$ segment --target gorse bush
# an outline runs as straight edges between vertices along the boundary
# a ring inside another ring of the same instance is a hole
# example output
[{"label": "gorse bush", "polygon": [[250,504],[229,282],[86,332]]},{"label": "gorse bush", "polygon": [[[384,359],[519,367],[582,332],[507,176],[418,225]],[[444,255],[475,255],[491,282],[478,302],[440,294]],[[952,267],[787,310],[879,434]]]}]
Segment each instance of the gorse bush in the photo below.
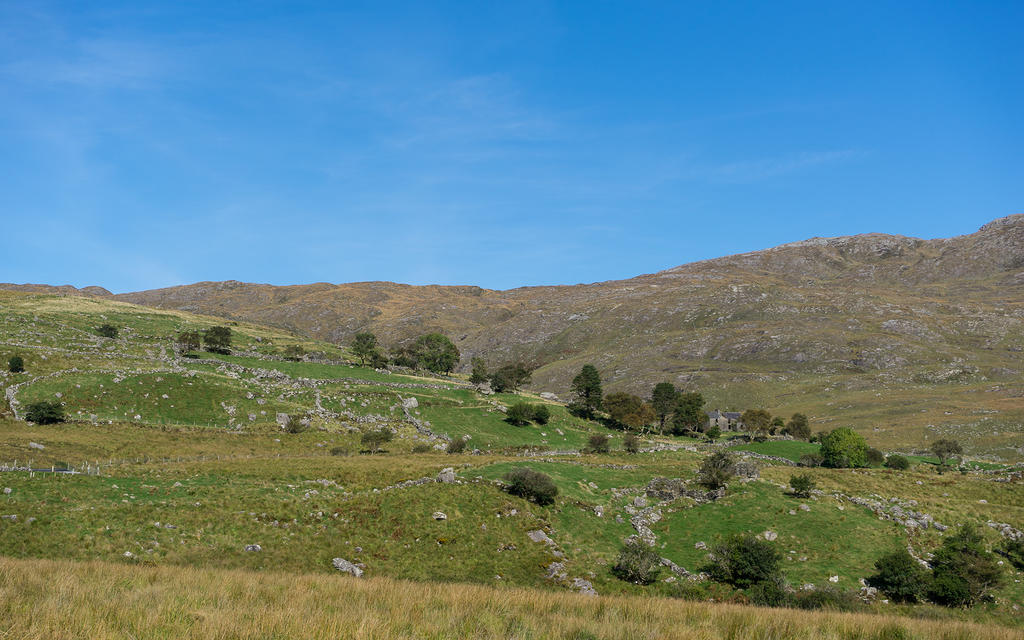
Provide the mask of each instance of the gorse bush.
[{"label": "gorse bush", "polygon": [[886,468],[896,470],[908,470],[910,466],[910,460],[904,456],[896,454],[891,454],[886,459],[884,465]]},{"label": "gorse bush", "polygon": [[641,445],[641,440],[636,434],[628,433],[624,436],[623,445],[624,450],[630,453],[638,453]]},{"label": "gorse bush", "polygon": [[509,407],[506,413],[506,421],[513,425],[520,426],[526,425],[530,422],[534,415],[533,408],[530,404],[523,402],[517,402]]},{"label": "gorse bush", "polygon": [[112,339],[117,338],[119,332],[117,328],[110,324],[104,324],[98,327],[96,331],[99,336]]},{"label": "gorse bush", "polygon": [[8,361],[8,368],[9,372],[14,373],[20,373],[24,372],[24,359],[20,356],[16,355],[11,357]]},{"label": "gorse bush", "polygon": [[28,404],[26,408],[25,419],[28,421],[43,425],[59,423],[65,421],[65,414],[62,406],[59,402],[42,401]]},{"label": "gorse bush", "polygon": [[715,581],[726,583],[738,588],[747,588],[766,581],[781,580],[782,575],[780,570],[781,554],[772,544],[749,534],[736,534],[714,547],[712,561],[702,569]]},{"label": "gorse bush", "polygon": [[623,546],[616,561],[611,570],[613,574],[620,579],[631,583],[644,585],[653,583],[657,578],[661,569],[661,558],[657,553],[645,544],[636,541],[632,541]]},{"label": "gorse bush", "polygon": [[870,447],[866,450],[865,457],[868,466],[878,466],[883,464],[885,460],[885,455],[880,450]]},{"label": "gorse bush", "polygon": [[395,435],[387,428],[382,428],[376,430],[368,431],[362,434],[361,439],[361,444],[367,448],[372,454],[380,451],[383,445],[391,441]]},{"label": "gorse bush", "polygon": [[953,607],[969,607],[983,600],[989,599],[993,590],[1000,586],[1004,582],[1003,572],[991,554],[985,550],[982,537],[972,525],[962,525],[955,534],[946,538],[939,550],[934,553],[932,560],[932,580],[928,598],[937,603]]},{"label": "gorse bush", "polygon": [[703,486],[712,490],[716,490],[725,485],[734,476],[735,468],[735,463],[733,457],[729,454],[723,451],[718,451],[705,459],[697,472],[698,478],[698,482]]},{"label": "gorse bush", "polygon": [[544,474],[525,467],[512,470],[504,476],[508,493],[530,500],[542,506],[553,503],[558,493],[558,489],[550,477]]},{"label": "gorse bush", "polygon": [[446,452],[449,454],[459,454],[464,452],[466,448],[466,442],[462,437],[458,437],[451,440],[446,447]]},{"label": "gorse bush", "polygon": [[879,558],[874,564],[877,573],[866,579],[869,586],[876,588],[895,602],[904,602],[913,603],[924,597],[930,585],[930,573],[904,549],[900,549]]},{"label": "gorse bush", "polygon": [[789,484],[793,492],[794,496],[802,498],[809,497],[812,490],[816,488],[816,484],[812,476],[808,474],[790,476]]},{"label": "gorse bush", "polygon": [[413,446],[411,450],[412,453],[417,454],[428,453],[433,449],[429,444],[420,443]]},{"label": "gorse bush", "polygon": [[610,452],[610,442],[607,436],[600,434],[594,434],[589,437],[587,449],[590,453],[602,454]]},{"label": "gorse bush", "polygon": [[549,422],[551,414],[549,407],[544,404],[538,404],[533,406],[532,417],[533,421],[540,425],[545,425]]},{"label": "gorse bush", "polygon": [[297,434],[302,433],[308,430],[310,425],[309,425],[308,421],[305,421],[297,416],[289,415],[283,424],[283,427],[286,432],[293,434]]}]

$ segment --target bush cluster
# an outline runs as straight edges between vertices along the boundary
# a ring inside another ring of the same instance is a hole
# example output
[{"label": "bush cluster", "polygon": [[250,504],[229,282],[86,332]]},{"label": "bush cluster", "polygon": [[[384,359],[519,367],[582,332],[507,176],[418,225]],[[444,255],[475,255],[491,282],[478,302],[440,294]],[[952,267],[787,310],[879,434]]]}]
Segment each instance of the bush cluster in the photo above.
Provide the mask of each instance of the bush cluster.
[{"label": "bush cluster", "polygon": [[65,416],[63,407],[59,402],[41,401],[27,405],[26,409],[25,418],[27,421],[36,423],[42,425],[59,423],[65,421]]},{"label": "bush cluster", "polygon": [[904,456],[896,454],[891,454],[885,458],[884,466],[889,469],[898,470],[908,470],[910,466],[910,460]]},{"label": "bush cluster", "polygon": [[523,467],[512,470],[504,476],[508,493],[530,500],[542,506],[552,504],[558,493],[558,488],[548,475]]},{"label": "bush cluster", "polygon": [[600,434],[592,434],[588,440],[588,445],[586,449],[589,453],[602,454],[609,453],[610,449],[610,441],[608,436]]},{"label": "bush cluster", "polygon": [[463,438],[459,437],[457,438],[453,438],[448,444],[445,451],[449,454],[459,454],[464,452],[466,448],[466,442]]},{"label": "bush cluster", "polygon": [[735,474],[735,461],[731,455],[723,451],[719,451],[706,458],[698,470],[698,482],[703,486],[711,490],[716,490],[724,486]]},{"label": "bush cluster", "polygon": [[535,405],[524,402],[517,402],[509,407],[506,413],[506,421],[517,426],[523,426],[532,421],[540,425],[546,425],[550,418],[550,410],[548,406],[544,404],[537,404]]},{"label": "bush cluster", "polygon": [[8,361],[8,368],[9,372],[14,373],[20,373],[24,372],[24,359],[20,356],[16,355],[11,357]]},{"label": "bush cluster", "polygon": [[623,546],[616,561],[611,570],[613,574],[620,579],[635,584],[645,585],[653,583],[657,578],[661,569],[661,558],[655,551],[641,542],[632,541]]}]

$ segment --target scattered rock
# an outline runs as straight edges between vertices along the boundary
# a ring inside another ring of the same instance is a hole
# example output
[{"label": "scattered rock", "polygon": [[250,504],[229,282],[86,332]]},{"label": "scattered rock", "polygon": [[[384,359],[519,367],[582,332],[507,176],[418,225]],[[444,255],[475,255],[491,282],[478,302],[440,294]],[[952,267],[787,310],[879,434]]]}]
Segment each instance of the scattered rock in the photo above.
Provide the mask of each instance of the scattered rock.
[{"label": "scattered rock", "polygon": [[262,551],[262,547],[257,544],[252,544],[244,546],[245,552],[258,552]]},{"label": "scattered rock", "polygon": [[440,483],[454,483],[456,480],[456,475],[453,468],[449,467],[443,469],[439,472],[437,476],[436,481]]},{"label": "scattered rock", "polygon": [[3,494],[6,495],[8,495],[12,493],[12,489],[9,487],[5,487],[3,490]]},{"label": "scattered rock", "polygon": [[811,510],[809,506],[805,504],[800,504],[798,508],[802,511],[808,512]]},{"label": "scattered rock", "polygon": [[596,505],[593,509],[596,516],[599,517],[603,517],[604,513],[604,509],[602,505]]},{"label": "scattered rock", "polygon": [[40,450],[44,450],[45,446],[41,444],[34,442],[29,442],[27,446],[31,449]]},{"label": "scattered rock", "polygon": [[779,535],[775,532],[769,530],[764,532],[763,536],[764,536],[765,540],[770,541],[775,541]]},{"label": "scattered rock", "polygon": [[554,546],[555,544],[554,540],[549,537],[544,531],[540,530],[534,530],[527,533],[528,536],[531,541],[539,543],[543,543]]},{"label": "scattered rock", "polygon": [[432,516],[434,520],[441,521],[445,520],[447,519],[447,515],[443,512],[437,511],[438,512],[434,512]]},{"label": "scattered rock", "polygon": [[584,595],[593,596],[597,596],[598,594],[590,581],[577,577],[572,580],[570,587],[574,590]]},{"label": "scattered rock", "polygon": [[699,541],[695,543],[694,548],[698,550],[705,550],[708,548],[706,543],[702,541]]},{"label": "scattered rock", "polygon": [[332,566],[337,570],[351,575],[358,578],[363,576],[364,571],[358,566],[342,558],[334,558],[332,561]]},{"label": "scattered rock", "polygon": [[833,575],[828,578],[828,581],[832,583],[838,583],[839,581],[839,576],[837,575]]}]

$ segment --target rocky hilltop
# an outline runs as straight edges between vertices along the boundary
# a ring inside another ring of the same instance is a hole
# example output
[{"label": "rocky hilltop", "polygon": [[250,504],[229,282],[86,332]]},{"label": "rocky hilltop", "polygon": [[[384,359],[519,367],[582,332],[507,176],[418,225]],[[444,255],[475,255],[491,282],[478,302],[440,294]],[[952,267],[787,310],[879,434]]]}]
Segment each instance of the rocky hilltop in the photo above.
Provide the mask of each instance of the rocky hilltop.
[{"label": "rocky hilltop", "polygon": [[[534,385],[563,392],[580,364],[594,361],[614,387],[642,391],[663,378],[685,386],[710,381],[881,372],[900,378],[978,375],[1001,379],[1024,370],[1024,214],[992,221],[971,235],[931,240],[881,234],[804,240],[765,250],[698,262],[631,279],[570,286],[527,287],[498,292],[469,286],[413,286],[384,282],[276,286],[235,282],[209,282],[112,296],[128,302],[270,324],[329,341],[344,342],[360,329],[374,331],[386,345],[398,344],[424,332],[439,330],[451,336],[463,353],[463,367],[477,354],[496,364],[519,358],[538,366]],[[111,295],[100,288],[59,288],[66,293]]]}]

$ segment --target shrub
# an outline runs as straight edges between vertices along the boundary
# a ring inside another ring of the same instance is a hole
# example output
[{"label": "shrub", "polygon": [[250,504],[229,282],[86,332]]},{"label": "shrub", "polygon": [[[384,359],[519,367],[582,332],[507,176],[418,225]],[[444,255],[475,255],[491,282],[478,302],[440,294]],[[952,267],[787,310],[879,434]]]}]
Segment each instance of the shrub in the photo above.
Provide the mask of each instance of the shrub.
[{"label": "shrub", "polygon": [[841,589],[831,585],[827,585],[814,590],[796,593],[790,599],[791,605],[803,609],[829,609],[841,611],[854,611],[864,608],[863,604],[859,597],[858,593]]},{"label": "shrub", "polygon": [[880,557],[874,564],[877,573],[867,579],[868,585],[876,588],[895,602],[917,602],[928,590],[930,577],[928,571],[922,566],[903,548]]},{"label": "shrub", "polygon": [[230,354],[232,332],[229,327],[219,326],[213,326],[204,331],[202,339],[208,351],[215,353],[226,355]]},{"label": "shrub", "polygon": [[721,430],[716,424],[707,430],[705,434],[708,440],[713,441],[721,436]]},{"label": "shrub", "polygon": [[363,433],[361,437],[361,442],[371,453],[375,453],[381,450],[382,446],[393,439],[393,434],[389,429],[383,428]]},{"label": "shrub", "polygon": [[635,434],[631,433],[627,433],[624,438],[623,442],[624,450],[634,454],[639,452],[641,444],[640,438]]},{"label": "shrub", "polygon": [[177,337],[176,341],[180,352],[184,354],[198,350],[201,344],[201,334],[197,331],[193,330],[181,332]]},{"label": "shrub", "polygon": [[945,539],[941,548],[935,552],[932,560],[933,578],[929,595],[930,599],[937,603],[952,607],[969,607],[980,601],[989,599],[991,591],[1000,586],[1003,581],[1002,571],[990,553],[984,549],[982,536],[970,525],[962,525],[957,533]]},{"label": "shrub", "polygon": [[645,544],[633,541],[624,545],[620,552],[617,560],[611,570],[614,575],[624,581],[636,584],[645,585],[653,583],[657,578],[661,570],[661,558],[657,553]]},{"label": "shrub", "polygon": [[332,448],[331,447],[330,452],[332,456],[346,456],[350,455],[350,449],[346,447],[340,446],[336,446]]},{"label": "shrub", "polygon": [[415,454],[419,454],[431,452],[432,448],[429,444],[420,443],[413,446],[411,451]]},{"label": "shrub", "polygon": [[1015,540],[1006,538],[997,550],[997,552],[1007,558],[1015,568],[1024,570],[1024,538]]},{"label": "shrub", "polygon": [[506,421],[517,426],[523,426],[529,423],[533,416],[533,408],[530,404],[523,402],[517,402],[508,408],[506,415]]},{"label": "shrub", "polygon": [[941,439],[931,444],[930,451],[938,457],[940,466],[944,466],[948,458],[962,455],[962,447],[957,441],[949,439]]},{"label": "shrub", "polygon": [[822,466],[824,458],[820,454],[808,453],[809,454],[804,454],[800,457],[799,462],[800,466],[809,467],[818,467]]},{"label": "shrub", "polygon": [[865,453],[867,465],[873,467],[882,465],[885,460],[885,455],[879,450],[870,446]]},{"label": "shrub", "polygon": [[761,606],[780,607],[787,606],[791,601],[790,595],[786,590],[784,581],[780,579],[772,579],[763,581],[753,585],[745,590],[747,596],[753,604]]},{"label": "shrub", "polygon": [[867,446],[864,438],[849,427],[840,427],[829,432],[821,437],[821,454],[823,458],[823,466],[835,468],[852,467],[864,467],[867,463]]},{"label": "shrub", "polygon": [[748,534],[736,534],[714,548],[712,561],[702,569],[715,581],[726,583],[739,588],[747,588],[762,582],[781,579],[781,572],[779,566],[782,557],[772,544]]},{"label": "shrub", "polygon": [[785,427],[784,433],[788,434],[795,438],[805,440],[810,440],[811,433],[807,417],[803,414],[799,413],[795,413]]},{"label": "shrub", "polygon": [[459,454],[464,452],[466,448],[466,442],[462,437],[451,439],[446,448],[446,452],[449,454]]},{"label": "shrub", "polygon": [[729,454],[723,451],[719,451],[705,459],[698,471],[698,482],[705,487],[712,490],[716,490],[725,485],[734,476],[734,460]]},{"label": "shrub", "polygon": [[793,493],[796,497],[805,498],[809,497],[813,489],[816,488],[816,484],[812,476],[808,474],[790,476],[789,484],[793,491]]},{"label": "shrub", "polygon": [[295,361],[300,361],[306,354],[305,349],[299,345],[287,345],[283,352],[283,356],[286,360]]},{"label": "shrub", "polygon": [[27,421],[42,425],[59,423],[65,420],[64,410],[61,404],[57,402],[44,401],[28,404],[26,408],[25,418]]},{"label": "shrub", "polygon": [[591,453],[601,454],[608,453],[610,449],[609,437],[601,434],[594,434],[589,437],[587,450]]},{"label": "shrub", "polygon": [[509,493],[534,502],[541,506],[553,503],[558,493],[558,489],[550,477],[545,474],[523,467],[512,470],[503,477],[507,484],[506,489]]},{"label": "shrub", "polygon": [[309,429],[309,423],[304,421],[298,417],[290,414],[285,422],[284,421],[283,427],[286,432],[293,434],[303,433]]},{"label": "shrub", "polygon": [[24,372],[24,359],[20,356],[16,355],[11,357],[8,361],[8,368],[9,372],[14,373],[20,373]]},{"label": "shrub", "polygon": [[118,334],[118,328],[110,324],[104,324],[96,329],[98,336],[112,339],[117,338]]},{"label": "shrub", "polygon": [[884,465],[887,468],[897,470],[908,470],[910,466],[910,460],[904,456],[896,454],[890,454],[886,459]]},{"label": "shrub", "polygon": [[551,414],[549,407],[544,404],[533,405],[532,417],[533,421],[540,425],[545,425],[549,422]]}]

